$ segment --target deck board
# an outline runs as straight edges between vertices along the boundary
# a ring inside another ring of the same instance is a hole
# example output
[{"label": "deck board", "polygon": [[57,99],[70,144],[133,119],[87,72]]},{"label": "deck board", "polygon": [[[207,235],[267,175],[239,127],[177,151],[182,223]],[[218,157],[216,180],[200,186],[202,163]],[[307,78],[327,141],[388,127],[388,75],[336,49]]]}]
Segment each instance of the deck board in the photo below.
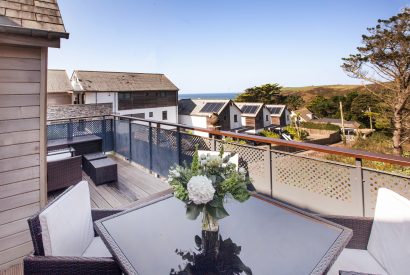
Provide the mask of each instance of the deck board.
[{"label": "deck board", "polygon": [[[96,186],[89,176],[84,171],[83,173],[82,179],[88,181],[90,189],[90,199],[92,208],[103,208],[107,209],[120,208],[127,208],[134,204],[138,200],[163,191],[169,189],[169,185],[163,180],[158,178],[135,165],[121,158],[111,155],[107,156],[117,163],[118,175],[118,181],[102,185]],[[49,201],[54,199],[65,190],[61,190],[47,194]]]}]

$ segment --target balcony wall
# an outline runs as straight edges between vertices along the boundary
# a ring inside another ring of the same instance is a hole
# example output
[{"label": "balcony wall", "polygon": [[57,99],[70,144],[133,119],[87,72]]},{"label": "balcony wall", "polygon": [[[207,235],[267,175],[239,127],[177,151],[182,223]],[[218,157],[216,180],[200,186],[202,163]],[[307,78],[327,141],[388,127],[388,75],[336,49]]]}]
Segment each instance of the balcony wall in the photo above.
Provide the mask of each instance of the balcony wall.
[{"label": "balcony wall", "polygon": [[[298,153],[304,145],[298,143],[273,140],[277,147],[270,144],[255,146],[227,143],[215,138],[208,138],[190,134],[181,130],[187,126],[160,123],[139,119],[124,118],[120,119],[104,119],[100,118],[84,122],[72,121],[71,126],[67,122],[49,125],[50,138],[57,138],[59,134],[65,139],[72,131],[72,135],[96,134],[103,138],[106,151],[113,151],[161,176],[166,177],[170,168],[176,164],[190,163],[196,146],[201,150],[219,150],[223,145],[225,151],[238,153],[239,157],[239,166],[247,169],[257,191],[261,193],[318,213],[354,216],[373,216],[378,187],[387,187],[409,198],[410,178],[406,176],[394,174],[362,167],[361,160],[367,157],[375,159],[380,158],[386,161],[399,162],[403,165],[410,166],[410,161],[405,159],[356,152],[351,150],[341,151],[331,147],[316,145],[306,145],[312,149],[320,151],[324,150],[336,154],[349,154],[356,157],[355,165],[344,164],[306,156]],[[240,138],[248,137],[255,140],[254,136],[241,135]],[[217,134],[236,135],[232,133],[220,132]],[[266,137],[263,141],[270,142]]]}]

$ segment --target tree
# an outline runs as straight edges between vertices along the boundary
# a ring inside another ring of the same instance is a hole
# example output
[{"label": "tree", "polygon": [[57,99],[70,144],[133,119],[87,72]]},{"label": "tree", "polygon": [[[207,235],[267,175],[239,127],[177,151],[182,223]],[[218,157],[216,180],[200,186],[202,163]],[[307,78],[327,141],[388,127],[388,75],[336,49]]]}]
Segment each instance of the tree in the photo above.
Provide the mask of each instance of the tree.
[{"label": "tree", "polygon": [[308,105],[308,109],[316,116],[320,118],[325,117],[331,117],[338,112],[338,105],[334,102],[322,96],[317,96],[311,100]]},{"label": "tree", "polygon": [[405,8],[398,14],[386,20],[379,19],[377,26],[367,29],[370,34],[362,36],[362,42],[363,46],[357,48],[358,53],[350,55],[348,58],[343,58],[344,62],[342,68],[351,76],[355,78],[361,79],[368,83],[372,83],[383,88],[384,92],[380,93],[372,90],[372,88],[366,85],[368,89],[378,95],[382,101],[386,102],[390,107],[393,114],[392,118],[393,122],[393,145],[395,154],[402,154],[402,144],[408,139],[409,132],[404,126],[407,115],[406,106],[409,102],[410,90],[410,8]]},{"label": "tree", "polygon": [[288,95],[284,101],[284,102],[290,110],[296,110],[300,108],[305,102],[301,96],[299,95]]},{"label": "tree", "polygon": [[[350,111],[351,115],[352,113],[352,118],[369,127],[370,127],[370,116],[376,116],[378,108],[379,101],[376,97],[369,93],[363,93],[359,95],[352,101]],[[371,109],[373,114],[369,114],[369,107]]]},{"label": "tree", "polygon": [[266,84],[259,86],[252,87],[247,89],[236,97],[235,101],[240,102],[261,102],[267,104],[275,104],[283,102],[284,98],[280,95],[282,88],[279,84],[275,83],[271,84]]}]

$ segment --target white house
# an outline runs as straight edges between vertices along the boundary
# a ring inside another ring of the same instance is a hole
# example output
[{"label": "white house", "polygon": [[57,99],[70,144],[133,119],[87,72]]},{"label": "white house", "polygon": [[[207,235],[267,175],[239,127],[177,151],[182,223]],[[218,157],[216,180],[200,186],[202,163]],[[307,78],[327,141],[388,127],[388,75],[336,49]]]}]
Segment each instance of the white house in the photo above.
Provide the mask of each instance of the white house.
[{"label": "white house", "polygon": [[72,75],[71,80],[74,91],[74,104],[87,104],[112,103],[112,112],[119,115],[124,115],[174,123],[178,123],[178,88],[163,74],[137,73],[116,72],[94,71],[87,71],[75,70]]},{"label": "white house", "polygon": [[315,118],[314,117],[313,113],[311,112],[306,108],[302,108],[297,110],[292,111],[290,115],[291,119],[292,119],[298,115],[299,115],[299,121],[302,122],[308,122]]},{"label": "white house", "polygon": [[280,127],[284,127],[290,124],[291,122],[291,118],[290,113],[286,106],[286,105],[273,104],[269,104],[267,105],[266,106],[269,111],[270,111],[271,121],[272,126]]},{"label": "white house", "polygon": [[236,102],[236,105],[241,109],[242,113],[241,117],[242,125],[247,128],[245,131],[247,133],[254,134],[258,133],[263,130],[267,127],[271,125],[271,116],[270,112],[266,106],[262,103],[240,103]]},{"label": "white house", "polygon": [[[179,123],[191,126],[205,128],[211,128],[213,127],[210,122],[211,115],[216,114],[219,120],[217,129],[222,130],[234,130],[242,127],[241,118],[241,111],[235,103],[231,100],[203,100],[181,99],[178,106],[179,110],[178,119]],[[202,136],[208,136],[208,134],[194,130],[194,134]]]}]

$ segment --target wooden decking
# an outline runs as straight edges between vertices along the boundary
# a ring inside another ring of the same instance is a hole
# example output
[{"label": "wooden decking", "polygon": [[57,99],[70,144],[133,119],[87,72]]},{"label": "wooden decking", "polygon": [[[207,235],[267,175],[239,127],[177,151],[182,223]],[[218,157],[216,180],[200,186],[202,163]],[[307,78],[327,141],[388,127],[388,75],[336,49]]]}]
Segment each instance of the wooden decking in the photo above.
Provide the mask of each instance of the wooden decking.
[{"label": "wooden decking", "polygon": [[[133,205],[133,203],[141,199],[162,191],[169,189],[169,185],[164,180],[160,179],[129,162],[118,157],[112,156],[108,156],[117,163],[118,173],[118,181],[116,182],[96,186],[89,176],[83,172],[83,179],[89,182],[91,204],[92,208],[102,208],[106,209],[119,208],[127,208]],[[63,191],[57,191],[49,194],[49,202],[53,199]]]}]

